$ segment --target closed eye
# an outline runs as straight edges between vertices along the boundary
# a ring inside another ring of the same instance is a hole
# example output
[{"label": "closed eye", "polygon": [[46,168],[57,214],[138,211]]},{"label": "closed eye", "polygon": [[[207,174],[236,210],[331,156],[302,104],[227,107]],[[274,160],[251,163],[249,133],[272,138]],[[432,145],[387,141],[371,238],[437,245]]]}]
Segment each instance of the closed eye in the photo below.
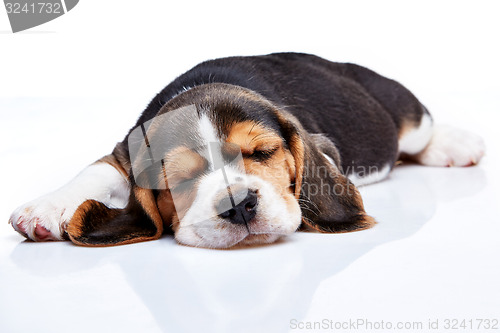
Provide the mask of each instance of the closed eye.
[{"label": "closed eye", "polygon": [[257,149],[253,151],[254,152],[248,156],[256,161],[263,161],[267,160],[272,157],[274,153],[278,150],[279,147],[273,147],[275,148],[260,150],[262,149]]}]

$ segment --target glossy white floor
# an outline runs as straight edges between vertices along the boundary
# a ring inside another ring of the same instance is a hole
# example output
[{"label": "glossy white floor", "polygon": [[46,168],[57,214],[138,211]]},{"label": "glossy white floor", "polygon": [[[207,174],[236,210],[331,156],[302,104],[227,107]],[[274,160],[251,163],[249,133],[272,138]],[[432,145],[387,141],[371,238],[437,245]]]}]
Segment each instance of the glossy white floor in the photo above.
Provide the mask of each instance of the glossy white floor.
[{"label": "glossy white floor", "polygon": [[[491,118],[500,105],[498,99],[450,96],[441,103],[456,106],[451,112],[435,112],[435,118],[471,128],[485,137],[489,152],[479,166],[468,168],[435,168],[407,165],[397,167],[386,181],[362,188],[366,208],[380,223],[369,231],[346,234],[297,233],[274,245],[229,251],[198,249],[178,245],[167,235],[159,241],[111,248],[81,248],[66,242],[35,243],[26,241],[6,224],[9,214],[18,204],[61,185],[88,162],[109,151],[113,142],[119,139],[130,123],[124,118],[109,129],[113,116],[104,112],[117,104],[113,101],[76,102],[70,99],[3,100],[0,107],[12,111],[8,117],[2,113],[2,124],[8,125],[0,135],[7,147],[2,149],[1,160],[3,179],[0,238],[0,327],[2,332],[120,331],[127,332],[288,332],[320,322],[326,329],[360,319],[370,321],[372,325],[422,322],[424,332],[430,320],[444,327],[446,319],[472,320],[481,319],[500,319],[500,266],[497,259],[500,254],[500,222],[498,218],[498,157],[500,133],[496,130],[498,118]],[[75,142],[59,139],[66,136],[80,139]],[[79,127],[62,126],[74,120]],[[73,114],[64,113],[69,106]],[[91,126],[95,135],[87,133]]]}]

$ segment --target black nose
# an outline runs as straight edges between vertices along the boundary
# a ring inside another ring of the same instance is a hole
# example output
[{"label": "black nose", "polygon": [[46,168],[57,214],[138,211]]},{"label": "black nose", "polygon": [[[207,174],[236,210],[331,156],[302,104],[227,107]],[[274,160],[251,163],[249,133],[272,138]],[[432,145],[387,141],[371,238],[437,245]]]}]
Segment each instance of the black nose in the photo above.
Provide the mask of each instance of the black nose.
[{"label": "black nose", "polygon": [[256,214],[256,210],[258,199],[256,191],[248,189],[246,196],[241,202],[238,198],[243,197],[244,193],[242,195],[238,193],[231,197],[222,199],[217,206],[220,207],[229,200],[231,200],[232,208],[223,212],[219,214],[219,217],[227,219],[232,223],[237,224],[245,224],[250,222],[254,218]]}]

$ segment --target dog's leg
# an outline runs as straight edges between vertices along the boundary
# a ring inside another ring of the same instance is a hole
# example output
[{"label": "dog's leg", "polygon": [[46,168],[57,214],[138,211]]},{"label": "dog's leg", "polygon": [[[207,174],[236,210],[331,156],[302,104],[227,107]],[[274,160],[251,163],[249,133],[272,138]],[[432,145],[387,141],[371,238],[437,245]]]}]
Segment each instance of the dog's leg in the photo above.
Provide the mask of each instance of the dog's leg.
[{"label": "dog's leg", "polygon": [[91,199],[101,202],[112,208],[122,208],[126,206],[129,196],[129,187],[126,172],[113,155],[108,155],[86,168],[66,185],[55,191],[25,204],[15,210],[8,221],[14,229],[26,237],[34,241],[63,240],[65,235],[65,231],[68,223],[78,207],[85,201]]},{"label": "dog's leg", "polygon": [[401,155],[414,160],[423,165],[444,167],[459,166],[461,167],[474,165],[478,163],[485,153],[485,146],[482,138],[477,135],[467,131],[445,125],[434,125],[430,116],[428,113],[424,113],[419,125],[415,127],[408,129],[401,135],[399,142],[399,150]]}]

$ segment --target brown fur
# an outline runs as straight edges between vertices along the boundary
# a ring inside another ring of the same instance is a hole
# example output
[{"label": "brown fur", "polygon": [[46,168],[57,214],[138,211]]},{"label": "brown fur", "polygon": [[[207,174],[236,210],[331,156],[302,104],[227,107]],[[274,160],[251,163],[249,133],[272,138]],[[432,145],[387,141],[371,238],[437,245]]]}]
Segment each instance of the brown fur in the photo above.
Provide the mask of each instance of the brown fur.
[{"label": "brown fur", "polygon": [[[231,129],[228,136],[227,141],[240,147],[244,158],[244,163],[245,171],[249,174],[256,175],[267,182],[273,185],[275,190],[285,201],[290,206],[295,204],[291,201],[296,199],[289,194],[294,194],[294,190],[292,186],[296,178],[296,172],[295,161],[290,151],[284,147],[283,137],[259,124],[249,121],[235,124]],[[256,161],[252,156],[253,152],[258,151],[273,151],[272,155],[264,161]]]}]

